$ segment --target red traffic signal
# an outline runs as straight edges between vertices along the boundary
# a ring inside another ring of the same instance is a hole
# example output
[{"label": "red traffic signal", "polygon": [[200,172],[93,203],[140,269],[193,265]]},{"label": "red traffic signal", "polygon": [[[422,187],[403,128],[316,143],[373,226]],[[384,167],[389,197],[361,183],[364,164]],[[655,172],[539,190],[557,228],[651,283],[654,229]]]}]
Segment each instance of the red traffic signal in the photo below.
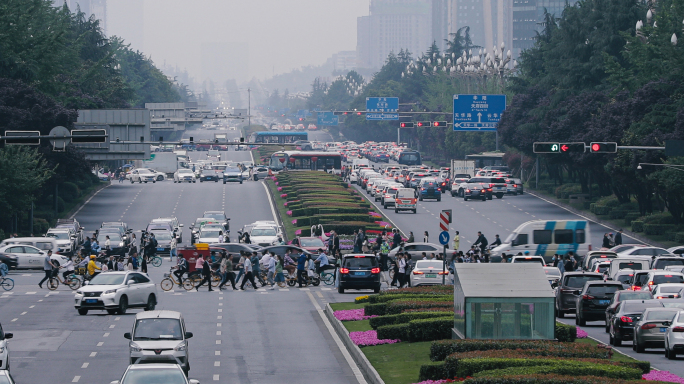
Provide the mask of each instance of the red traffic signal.
[{"label": "red traffic signal", "polygon": [[447,122],[445,121],[434,121],[432,124],[433,127],[445,127],[447,126]]},{"label": "red traffic signal", "polygon": [[414,128],[414,123],[412,122],[404,122],[400,123],[400,128]]},{"label": "red traffic signal", "polygon": [[581,142],[574,142],[572,143],[560,143],[560,148],[559,148],[561,153],[584,153],[585,151],[585,143]]},{"label": "red traffic signal", "polygon": [[429,122],[420,121],[422,122],[418,122],[415,124],[419,127],[428,127],[432,125],[432,123],[428,121]]},{"label": "red traffic signal", "polygon": [[594,142],[590,143],[590,149],[592,153],[616,153],[617,151],[617,143],[613,142]]}]

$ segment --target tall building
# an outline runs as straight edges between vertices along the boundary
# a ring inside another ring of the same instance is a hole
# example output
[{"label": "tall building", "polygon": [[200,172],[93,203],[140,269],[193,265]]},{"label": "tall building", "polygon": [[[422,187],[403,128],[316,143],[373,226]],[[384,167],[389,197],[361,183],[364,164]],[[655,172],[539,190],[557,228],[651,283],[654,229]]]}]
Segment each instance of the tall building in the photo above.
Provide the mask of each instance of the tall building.
[{"label": "tall building", "polygon": [[451,15],[452,22],[451,29],[451,33],[455,33],[459,29],[466,26],[470,27],[470,36],[474,45],[481,46],[491,53],[492,48],[495,46],[500,48],[501,42],[505,43],[506,47],[511,47],[513,40],[513,8],[511,0],[453,0]]},{"label": "tall building", "polygon": [[371,0],[369,16],[362,16],[357,19],[357,54],[358,66],[362,68],[372,68],[377,69],[383,66],[390,52],[397,54],[403,49],[409,51],[413,57],[419,56],[428,49],[432,42],[432,0]]},{"label": "tall building", "polygon": [[86,18],[93,16],[100,21],[100,25],[106,36],[107,34],[107,0],[53,0],[53,4],[60,6],[65,3],[66,3],[69,8],[72,12],[76,12],[78,9],[86,15]]},{"label": "tall building", "polygon": [[436,44],[440,51],[444,51],[446,47],[446,40],[449,39],[449,34],[454,32],[451,30],[452,24],[450,16],[451,14],[451,10],[454,0],[432,0],[432,14],[431,19],[432,35],[432,39]]},{"label": "tall building", "polygon": [[543,31],[544,13],[545,10],[557,18],[561,16],[566,4],[573,5],[579,0],[512,0],[513,4],[513,54],[516,58],[522,50],[530,48],[534,46],[536,33]]}]

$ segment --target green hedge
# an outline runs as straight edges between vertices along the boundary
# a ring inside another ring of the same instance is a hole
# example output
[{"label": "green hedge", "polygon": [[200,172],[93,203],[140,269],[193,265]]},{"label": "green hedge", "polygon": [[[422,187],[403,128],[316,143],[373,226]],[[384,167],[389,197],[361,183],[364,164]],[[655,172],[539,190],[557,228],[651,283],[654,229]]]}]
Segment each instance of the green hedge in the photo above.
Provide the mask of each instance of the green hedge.
[{"label": "green hedge", "polygon": [[631,225],[634,220],[638,219],[641,215],[639,212],[629,212],[625,215],[624,220],[626,225]]},{"label": "green hedge", "polygon": [[412,294],[404,293],[406,294],[386,295],[381,294],[377,295],[372,295],[369,297],[369,301],[371,304],[391,301],[391,300],[406,299],[441,299],[444,301],[450,300],[453,301],[453,295],[439,295],[417,294]]},{"label": "green hedge", "polygon": [[462,353],[476,351],[504,350],[505,349],[531,351],[530,353],[540,356],[551,356],[579,358],[609,358],[609,353],[607,349],[588,346],[586,344],[574,343],[560,342],[545,340],[489,340],[468,339],[464,340],[445,340],[433,342],[430,349],[430,359],[433,361],[441,361],[447,359],[447,357],[455,353]]},{"label": "green hedge", "polygon": [[452,329],[454,325],[454,317],[451,313],[448,317],[432,318],[413,320],[408,323],[409,333],[409,341],[413,342],[449,339],[452,337]]},{"label": "green hedge", "polygon": [[594,208],[593,213],[597,215],[606,215],[610,214],[613,209],[614,208],[606,206],[598,205],[594,205]]},{"label": "green hedge", "polygon": [[631,222],[632,230],[632,232],[643,232],[644,230],[644,222],[639,220],[635,220]]},{"label": "green hedge", "polygon": [[610,218],[613,219],[624,219],[628,213],[629,212],[628,210],[618,209],[613,209],[610,213]]},{"label": "green hedge", "polygon": [[573,325],[564,324],[556,321],[555,326],[555,338],[560,342],[575,342],[577,335],[577,326]]},{"label": "green hedge", "polygon": [[404,324],[400,324],[388,325],[382,326],[377,329],[377,339],[398,339],[404,341],[409,341],[409,322]]},{"label": "green hedge", "polygon": [[383,303],[369,304],[364,307],[364,316],[371,316],[375,315],[379,316],[395,314],[399,314],[403,312],[403,310],[409,309],[430,308],[437,308],[441,307],[448,308],[453,308],[453,301],[444,301],[439,298],[432,299],[422,299],[418,300],[406,299],[396,299]]},{"label": "green hedge", "polygon": [[670,231],[674,231],[677,225],[671,224],[644,224],[643,228],[646,235],[663,235]]},{"label": "green hedge", "polygon": [[583,363],[578,363],[570,361],[548,366],[527,366],[488,370],[476,373],[473,377],[496,377],[518,375],[542,374],[575,375],[604,377],[616,379],[629,380],[637,380],[641,378],[641,371],[631,368],[610,365]]},{"label": "green hedge", "polygon": [[435,381],[442,380],[451,376],[445,368],[445,363],[433,363],[431,364],[425,364],[420,367],[419,376],[418,382],[431,380]]},{"label": "green hedge", "polygon": [[413,320],[421,319],[450,317],[453,323],[454,316],[453,312],[441,311],[438,312],[412,312],[393,315],[389,315],[374,317],[369,320],[370,325],[373,329],[377,329],[382,326],[407,323]]},{"label": "green hedge", "polygon": [[679,232],[675,234],[675,241],[679,243],[684,243],[684,232]]}]

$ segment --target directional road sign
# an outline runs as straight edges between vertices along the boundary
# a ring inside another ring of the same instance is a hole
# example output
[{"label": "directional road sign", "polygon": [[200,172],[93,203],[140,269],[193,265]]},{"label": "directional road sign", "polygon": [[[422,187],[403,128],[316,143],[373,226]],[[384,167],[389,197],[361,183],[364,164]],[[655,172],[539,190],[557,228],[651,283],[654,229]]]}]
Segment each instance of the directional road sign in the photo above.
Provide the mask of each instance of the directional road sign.
[{"label": "directional road sign", "polygon": [[336,115],[332,112],[325,111],[327,112],[318,112],[317,115],[317,121],[318,125],[337,126],[339,123],[339,116]]},{"label": "directional road sign", "polygon": [[496,131],[502,113],[506,107],[506,95],[453,95],[453,127],[454,131]]},{"label": "directional road sign", "polygon": [[399,116],[398,112],[399,106],[399,101],[398,97],[368,97],[366,100],[366,120],[398,120]]},{"label": "directional road sign", "polygon": [[448,231],[441,231],[439,235],[439,240],[440,244],[445,245],[449,244],[450,236]]}]

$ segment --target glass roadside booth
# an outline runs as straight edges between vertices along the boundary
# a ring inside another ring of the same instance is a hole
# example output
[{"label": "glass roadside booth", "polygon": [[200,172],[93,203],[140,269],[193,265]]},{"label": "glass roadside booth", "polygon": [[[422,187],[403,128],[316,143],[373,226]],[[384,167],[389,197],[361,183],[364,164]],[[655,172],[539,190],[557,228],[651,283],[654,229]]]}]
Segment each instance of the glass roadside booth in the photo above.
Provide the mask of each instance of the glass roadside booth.
[{"label": "glass roadside booth", "polygon": [[453,333],[453,339],[512,339],[551,340],[555,339],[554,293],[547,279],[542,266],[538,263],[508,264],[489,264],[456,264],[454,274],[454,307],[455,315]]}]

